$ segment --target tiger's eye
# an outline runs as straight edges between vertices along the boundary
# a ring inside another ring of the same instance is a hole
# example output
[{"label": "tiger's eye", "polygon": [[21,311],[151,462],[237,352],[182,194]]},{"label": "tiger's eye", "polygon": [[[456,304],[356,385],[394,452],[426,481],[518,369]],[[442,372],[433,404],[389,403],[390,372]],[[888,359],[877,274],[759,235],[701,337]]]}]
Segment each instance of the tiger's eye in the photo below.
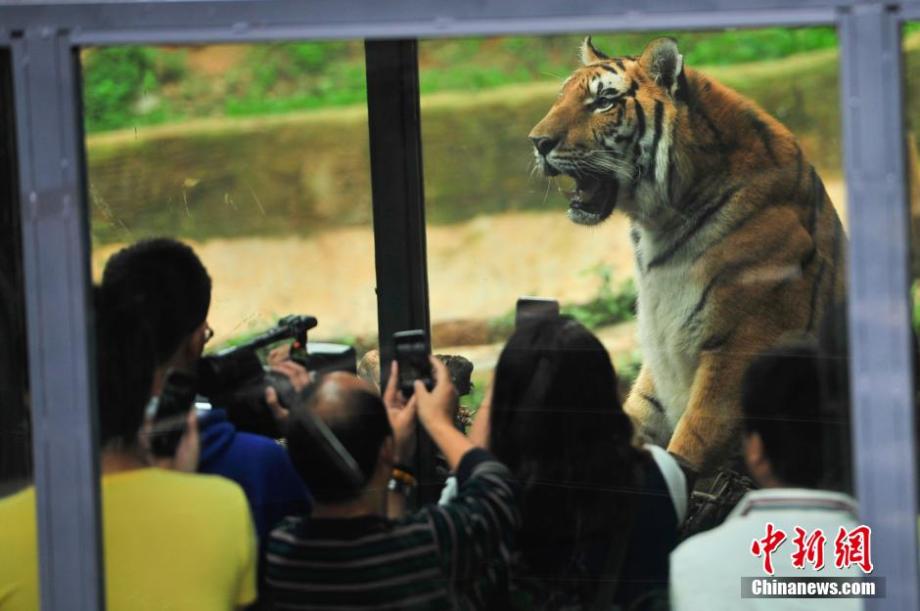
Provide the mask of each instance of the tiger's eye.
[{"label": "tiger's eye", "polygon": [[612,107],[616,102],[615,98],[606,97],[600,98],[597,102],[597,110],[606,110]]}]

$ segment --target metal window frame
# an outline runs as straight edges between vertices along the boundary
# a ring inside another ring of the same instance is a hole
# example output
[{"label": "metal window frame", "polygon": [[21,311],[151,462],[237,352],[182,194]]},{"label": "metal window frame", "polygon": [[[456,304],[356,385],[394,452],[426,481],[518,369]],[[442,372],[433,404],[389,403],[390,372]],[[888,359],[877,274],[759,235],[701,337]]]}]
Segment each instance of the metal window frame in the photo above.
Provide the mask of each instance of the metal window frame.
[{"label": "metal window frame", "polygon": [[884,562],[888,600],[874,600],[870,608],[919,609],[917,537],[917,466],[910,319],[909,220],[904,133],[901,16],[887,6],[875,4],[855,6],[839,14],[841,95],[850,241],[848,276],[848,324],[851,353],[850,372],[853,403],[852,435],[855,452],[855,484],[863,518],[872,525],[875,550],[884,550],[878,562]]},{"label": "metal window frame", "polygon": [[[27,0],[0,6],[0,44],[12,44],[20,162],[30,374],[37,420],[34,433],[43,609],[102,609],[104,604],[99,538],[98,470],[95,461],[88,324],[89,248],[76,89],[77,67],[66,59],[77,45],[158,44],[341,38],[382,39],[596,31],[681,30],[782,25],[835,25],[840,33],[844,147],[850,225],[849,312],[856,482],[864,519],[874,527],[877,574],[889,576],[887,599],[868,602],[868,609],[918,609],[915,448],[909,334],[908,248],[901,68],[899,27],[902,21],[920,19],[920,0],[885,2],[875,0],[648,0],[638,7],[629,0],[560,3],[556,0],[532,0],[518,3],[490,0],[470,4],[436,0],[356,0],[352,2],[280,0],[185,0],[158,3],[124,0],[49,3]],[[424,232],[410,226],[424,218],[421,196],[408,201],[392,226],[409,240],[398,252],[413,253],[415,265],[381,268],[379,257],[393,254],[384,236],[378,235],[378,291],[389,300],[409,286],[413,291],[407,302],[416,313],[427,312],[427,290],[424,284]],[[382,300],[378,308],[381,329],[400,321]],[[375,226],[390,210],[375,197]],[[62,512],[58,498],[75,499]],[[427,315],[416,315],[410,322],[427,323]]]},{"label": "metal window frame", "polygon": [[101,514],[93,396],[91,312],[89,301],[90,271],[89,217],[84,189],[82,121],[79,106],[79,67],[74,48],[65,32],[45,28],[27,30],[11,37],[17,138],[29,372],[32,419],[32,439],[42,607],[46,609],[100,609],[104,594],[100,530]]},{"label": "metal window frame", "polygon": [[[386,386],[393,353],[392,337],[395,332],[414,329],[430,330],[428,294],[423,169],[421,135],[421,120],[416,39],[401,40],[369,40],[365,42],[368,117],[376,264],[381,385]],[[429,502],[437,500],[436,450],[429,436],[417,425],[418,431],[415,458],[419,484],[417,502]]]}]

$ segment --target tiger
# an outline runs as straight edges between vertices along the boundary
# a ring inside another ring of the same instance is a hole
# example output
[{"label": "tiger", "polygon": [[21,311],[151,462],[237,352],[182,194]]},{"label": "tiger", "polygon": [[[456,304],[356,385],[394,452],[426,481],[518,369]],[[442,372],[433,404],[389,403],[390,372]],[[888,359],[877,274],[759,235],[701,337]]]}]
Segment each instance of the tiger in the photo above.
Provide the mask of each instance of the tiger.
[{"label": "tiger", "polygon": [[713,474],[741,456],[740,405],[742,378],[752,358],[788,334],[814,333],[832,304],[844,296],[846,234],[820,177],[791,132],[749,99],[686,65],[674,38],[653,39],[639,56],[610,57],[596,48],[588,36],[581,45],[581,65],[567,78],[546,116],[530,131],[537,167],[546,176],[569,175],[575,182],[569,193],[568,219],[588,227],[603,222],[617,208],[629,218],[637,288],[637,330],[643,364],[623,406],[635,422],[638,439],[666,447],[700,475]]}]

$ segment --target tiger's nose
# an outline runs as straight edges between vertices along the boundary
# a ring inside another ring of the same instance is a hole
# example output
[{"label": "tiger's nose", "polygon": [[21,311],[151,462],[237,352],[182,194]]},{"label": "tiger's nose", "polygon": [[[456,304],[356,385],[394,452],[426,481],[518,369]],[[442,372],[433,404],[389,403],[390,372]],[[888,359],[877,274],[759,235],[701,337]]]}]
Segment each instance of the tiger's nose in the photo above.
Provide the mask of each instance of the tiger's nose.
[{"label": "tiger's nose", "polygon": [[554,149],[559,142],[559,140],[551,137],[543,136],[530,137],[530,138],[539,154],[545,157],[547,155]]}]

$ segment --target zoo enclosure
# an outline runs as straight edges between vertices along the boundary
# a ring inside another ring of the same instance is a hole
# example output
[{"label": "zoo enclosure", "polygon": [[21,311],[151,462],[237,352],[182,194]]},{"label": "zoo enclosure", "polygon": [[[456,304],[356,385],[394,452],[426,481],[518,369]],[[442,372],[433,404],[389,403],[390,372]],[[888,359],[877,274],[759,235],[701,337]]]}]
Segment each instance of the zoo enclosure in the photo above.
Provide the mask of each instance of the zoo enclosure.
[{"label": "zoo enclosure", "polygon": [[[518,5],[492,0],[467,5],[440,1],[350,2],[278,0],[208,0],[150,3],[119,0],[107,2],[26,2],[0,8],[0,97],[15,145],[6,170],[19,201],[23,290],[25,296],[43,608],[103,609],[103,582],[90,342],[88,335],[89,244],[77,54],[79,47],[116,44],[165,44],[347,38],[366,38],[372,184],[377,275],[379,337],[386,338],[399,329],[429,326],[416,53],[416,38],[470,35],[738,27],[836,25],[840,35],[844,151],[850,224],[849,317],[856,485],[863,518],[874,526],[876,562],[888,582],[888,598],[870,603],[870,608],[920,609],[917,560],[915,444],[909,332],[907,205],[903,126],[900,25],[920,16],[920,1],[886,3],[854,0],[709,0],[651,0],[638,9],[623,0],[600,3],[536,0]],[[430,469],[431,452],[422,449],[422,470]],[[18,249],[11,238],[3,248]]]}]

